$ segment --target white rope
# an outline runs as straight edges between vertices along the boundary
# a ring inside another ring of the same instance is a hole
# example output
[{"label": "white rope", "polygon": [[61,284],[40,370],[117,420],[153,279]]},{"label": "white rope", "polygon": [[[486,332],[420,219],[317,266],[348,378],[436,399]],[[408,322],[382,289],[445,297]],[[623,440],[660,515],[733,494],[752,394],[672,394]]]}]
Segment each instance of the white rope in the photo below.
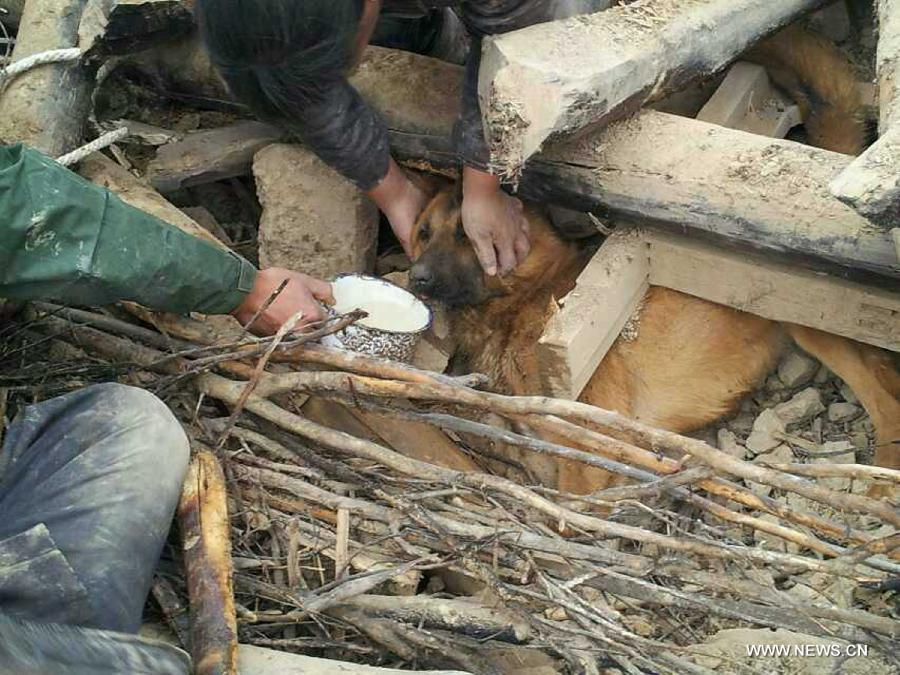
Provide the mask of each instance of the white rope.
[{"label": "white rope", "polygon": [[12,63],[0,70],[0,83],[7,81],[33,68],[43,65],[55,63],[66,62],[76,60],[81,57],[81,50],[78,48],[67,48],[65,49],[50,50],[30,55]]},{"label": "white rope", "polygon": [[126,127],[120,127],[103,135],[91,142],[77,149],[58,158],[56,161],[64,166],[70,166],[80,161],[93,153],[108,147],[117,141],[123,139],[130,133]]}]

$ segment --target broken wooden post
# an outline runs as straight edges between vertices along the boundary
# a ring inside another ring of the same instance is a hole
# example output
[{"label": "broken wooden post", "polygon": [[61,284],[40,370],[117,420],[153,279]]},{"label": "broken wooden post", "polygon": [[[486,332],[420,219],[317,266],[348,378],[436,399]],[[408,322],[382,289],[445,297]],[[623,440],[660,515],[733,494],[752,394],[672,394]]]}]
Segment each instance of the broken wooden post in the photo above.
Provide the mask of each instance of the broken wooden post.
[{"label": "broken wooden post", "polygon": [[535,26],[485,40],[479,77],[479,97],[494,168],[505,175],[516,175],[525,161],[551,139],[594,123],[605,123],[636,110],[643,104],[682,87],[691,80],[716,72],[757,40],[822,4],[822,0],[648,0],[594,14]]},{"label": "broken wooden post", "polygon": [[[84,124],[89,113],[92,79],[80,60],[50,64],[36,67],[12,80],[0,96],[0,142],[7,143],[23,142],[52,157],[57,157],[78,147],[82,141]],[[13,56],[13,63],[40,52],[77,47],[79,22],[86,0],[29,0],[25,3]]]},{"label": "broken wooden post", "polygon": [[139,52],[161,42],[170,41],[191,32],[194,28],[193,15],[183,0],[88,0],[79,27],[79,46],[88,58],[101,58],[109,56]]},{"label": "broken wooden post", "polygon": [[892,226],[900,222],[900,0],[878,0],[879,40],[876,56],[879,96],[879,126],[880,138],[844,171],[839,174],[830,185],[831,192],[839,199],[873,222],[886,226]]},{"label": "broken wooden post", "polygon": [[237,675],[237,627],[232,585],[232,568],[226,485],[223,472],[215,455],[206,450],[201,450],[194,457],[189,467],[178,511],[191,613],[191,650],[195,672],[199,675]]},{"label": "broken wooden post", "polygon": [[438,598],[426,595],[417,595],[408,597],[364,594],[348,599],[346,605],[370,614],[424,627],[449,630],[478,639],[490,637],[505,642],[526,643],[532,634],[530,625],[520,616],[505,608],[488,608],[470,600]]}]

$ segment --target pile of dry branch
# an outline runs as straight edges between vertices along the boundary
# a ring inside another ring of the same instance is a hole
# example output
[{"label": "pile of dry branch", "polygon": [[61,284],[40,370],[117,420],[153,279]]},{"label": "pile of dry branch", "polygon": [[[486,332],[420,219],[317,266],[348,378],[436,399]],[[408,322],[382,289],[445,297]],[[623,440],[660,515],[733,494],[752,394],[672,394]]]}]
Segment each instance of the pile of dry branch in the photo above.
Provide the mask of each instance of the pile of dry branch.
[{"label": "pile of dry branch", "polygon": [[[793,464],[770,468],[738,460],[697,440],[640,425],[618,415],[571,401],[498,395],[481,390],[481,377],[455,378],[318,346],[312,340],[355,318],[346,317],[312,332],[259,340],[191,319],[143,315],[156,326],[125,317],[40,305],[6,332],[0,382],[9,406],[117,375],[159,392],[181,418],[196,447],[213,449],[227,477],[237,615],[241,642],[365,662],[456,667],[476,673],[511,672],[510,662],[525,663],[513,646],[552,669],[557,658],[573,672],[595,672],[606,663],[627,672],[704,672],[691,658],[691,648],[719,628],[752,624],[862,644],[890,655],[900,630],[886,603],[900,573],[900,514],[885,503],[823,487],[821,479],[838,476],[900,482],[897,472],[861,465]],[[578,498],[484,473],[453,468],[489,455],[494,443],[507,443],[626,475],[634,484]],[[855,606],[846,609],[823,599],[801,603],[785,589],[811,578],[856,587]],[[185,636],[181,579],[160,579],[154,592],[175,631]],[[790,509],[782,498],[761,497],[744,486],[752,481],[829,506],[840,519]],[[776,552],[754,545],[754,529],[793,543],[795,553]],[[596,455],[538,439],[550,435],[594,447]],[[873,522],[890,525],[894,534],[875,538],[867,532]]]},{"label": "pile of dry branch", "polygon": [[[900,512],[857,491],[834,492],[832,478],[900,484],[900,472],[856,464],[747,462],[701,441],[645,426],[613,413],[571,401],[491,394],[478,374],[459,378],[321,347],[316,340],[359,318],[349,315],[303,332],[257,340],[233,322],[157,315],[135,307],[87,311],[36,303],[0,329],[0,430],[22,406],[96,382],[120,379],[160,394],[184,424],[197,454],[179,514],[181,538],[161,567],[150,611],[163,617],[204,673],[234,662],[235,637],[244,643],[368,664],[460,669],[476,673],[629,673],[772,672],[771,665],[749,667],[724,654],[700,656],[698,649],[722,630],[743,627],[783,629],[816,640],[862,645],[887,668],[898,667],[896,602],[900,575]],[[379,215],[351,185],[316,168],[308,150],[276,145],[284,132],[253,121],[230,100],[193,33],[189,2],[177,0],[0,0],[0,53],[24,74],[0,73],[0,140],[26,142],[55,158],[112,129],[109,150],[70,160],[82,175],[176,226],[271,265],[279,261],[259,244],[299,228],[274,222],[295,207],[297,165],[322,186],[310,193],[330,198],[326,210],[303,203],[302,222],[318,226],[315,251],[344,249],[362,231],[375,240]],[[521,175],[523,196],[708,237],[727,246],[807,261],[821,269],[887,286],[900,274],[888,234],[836,200],[822,185],[852,164],[850,157],[710,124],[647,109],[622,124],[596,130],[579,140],[550,142]],[[574,104],[558,112],[557,132],[584,123],[570,108],[603,118],[638,107],[650,89],[661,95],[724,66],[757,38],[822,3],[715,0],[679,3],[661,0],[564,26],[585,41],[618,15],[663,38],[632,52],[605,38],[592,43],[637,63],[668,63],[672,78],[636,66],[621,99],[567,97]],[[352,81],[387,120],[393,154],[412,165],[452,173],[457,162],[449,141],[460,97],[462,68],[425,57],[373,48]],[[627,476],[630,484],[579,497],[504,477],[499,443]],[[705,3],[702,26],[642,17],[651,3],[677,13]],[[724,49],[708,62],[694,58],[709,42],[672,39],[668,26],[692,32],[703,29]],[[737,23],[741,36],[715,30],[716,22],[743,10],[755,23]],[[359,265],[372,267],[374,243],[357,242]],[[22,61],[49,53],[54,63],[26,69]],[[748,171],[773,162],[779,166],[748,181]],[[514,50],[518,38],[509,35],[492,48]],[[383,245],[377,273],[392,271]],[[542,141],[527,139],[514,161]],[[347,208],[329,221],[319,215],[331,208]],[[679,44],[675,56],[655,52]],[[803,176],[800,186],[779,175]],[[263,194],[279,181],[281,194]]]}]

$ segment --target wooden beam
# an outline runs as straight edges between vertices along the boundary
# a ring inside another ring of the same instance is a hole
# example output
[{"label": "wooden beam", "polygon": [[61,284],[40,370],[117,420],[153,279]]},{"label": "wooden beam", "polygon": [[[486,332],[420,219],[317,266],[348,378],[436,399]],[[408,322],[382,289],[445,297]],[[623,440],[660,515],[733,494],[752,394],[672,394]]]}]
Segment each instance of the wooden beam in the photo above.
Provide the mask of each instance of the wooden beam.
[{"label": "wooden beam", "polygon": [[879,124],[880,138],[830,184],[832,194],[874,223],[888,227],[900,221],[900,0],[878,0],[879,38],[876,59],[879,99]]},{"label": "wooden beam", "polygon": [[[89,112],[92,79],[80,60],[40,66],[24,73],[11,81],[0,97],[0,142],[7,143],[23,142],[54,158],[71,151],[82,143],[83,128]],[[14,62],[34,54],[50,50],[77,47],[77,33],[80,19],[86,0],[29,0],[25,3],[13,56]]]},{"label": "wooden beam", "polygon": [[189,187],[242,175],[249,173],[256,153],[263,148],[284,138],[287,134],[284,130],[257,121],[241,121],[232,125],[190,133],[182,140],[160,146],[154,159],[148,164],[145,176],[152,186],[161,192],[166,193]]},{"label": "wooden beam", "polygon": [[850,157],[778,139],[771,139],[645,109],[633,117],[577,139],[556,144],[530,162],[524,174],[521,191],[529,199],[559,203],[577,209],[663,227],[732,248],[763,253],[775,259],[895,289],[900,271],[888,233],[874,230],[869,222],[830,196],[827,186],[830,179],[850,163]]},{"label": "wooden beam", "polygon": [[557,397],[576,399],[640,302],[648,288],[649,260],[649,247],[642,233],[637,229],[624,228],[616,231],[607,239],[579,276],[575,287],[562,301],[562,306],[548,323],[538,343],[537,352],[543,393]]},{"label": "wooden beam", "polygon": [[762,257],[726,250],[687,238],[653,230],[648,232],[649,256],[649,283],[670,288],[773,320],[796,323],[895,351],[900,352],[900,294],[866,286],[772,262]]},{"label": "wooden beam", "polygon": [[900,123],[896,123],[834,179],[829,186],[831,193],[841,201],[853,208],[861,215],[876,224],[887,227],[900,222]]},{"label": "wooden beam", "polygon": [[590,15],[547,23],[485,39],[479,76],[479,96],[494,167],[503,174],[516,175],[526,161],[548,141],[593,124],[603,124],[636,110],[645,103],[680,88],[692,80],[717,72],[753,43],[803,14],[823,4],[823,0],[646,0]]}]

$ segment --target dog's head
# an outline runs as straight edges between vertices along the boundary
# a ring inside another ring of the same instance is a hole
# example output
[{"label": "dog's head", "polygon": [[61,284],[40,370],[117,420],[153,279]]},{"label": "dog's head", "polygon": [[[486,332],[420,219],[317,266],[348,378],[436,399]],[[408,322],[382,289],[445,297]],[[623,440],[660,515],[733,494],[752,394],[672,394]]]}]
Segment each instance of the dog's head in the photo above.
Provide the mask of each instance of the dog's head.
[{"label": "dog's head", "polygon": [[452,306],[473,305],[478,304],[504,292],[504,283],[496,277],[490,277],[484,274],[474,249],[463,228],[461,213],[461,196],[458,189],[448,188],[438,193],[418,218],[412,237],[413,264],[409,273],[409,288],[417,295]]}]

